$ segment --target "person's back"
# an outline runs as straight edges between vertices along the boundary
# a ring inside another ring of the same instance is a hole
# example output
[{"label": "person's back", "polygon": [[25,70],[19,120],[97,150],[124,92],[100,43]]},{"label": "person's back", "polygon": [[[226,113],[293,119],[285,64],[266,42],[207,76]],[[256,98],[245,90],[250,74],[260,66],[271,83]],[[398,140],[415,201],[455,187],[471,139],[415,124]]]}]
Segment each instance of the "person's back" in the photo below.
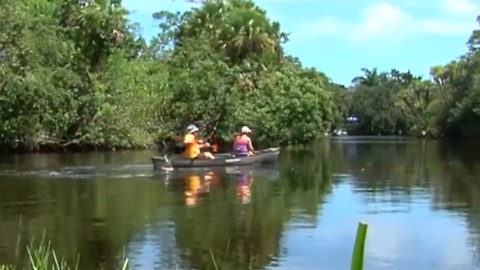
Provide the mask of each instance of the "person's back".
[{"label": "person's back", "polygon": [[246,135],[245,134],[241,134],[236,137],[234,144],[234,153],[237,155],[248,155],[249,151],[250,138]]},{"label": "person's back", "polygon": [[194,135],[190,133],[189,133],[185,135],[184,139],[184,143],[186,147],[186,148],[182,154],[184,157],[189,158],[195,158],[201,153],[199,145],[196,140]]}]

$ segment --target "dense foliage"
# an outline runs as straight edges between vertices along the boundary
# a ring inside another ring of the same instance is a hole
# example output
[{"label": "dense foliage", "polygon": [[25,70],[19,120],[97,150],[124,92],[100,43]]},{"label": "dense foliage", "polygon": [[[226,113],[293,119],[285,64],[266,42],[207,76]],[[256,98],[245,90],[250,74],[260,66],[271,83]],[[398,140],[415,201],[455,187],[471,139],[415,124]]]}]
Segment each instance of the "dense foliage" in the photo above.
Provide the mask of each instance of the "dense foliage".
[{"label": "dense foliage", "polygon": [[[458,59],[443,66],[431,67],[431,79],[426,79],[412,75],[409,71],[403,72],[396,70],[380,73],[376,68],[370,69],[363,69],[364,75],[353,79],[353,87],[340,89],[337,93],[337,98],[343,106],[344,115],[354,114],[358,119],[358,123],[345,123],[346,127],[353,133],[375,135],[407,134],[438,137],[480,137],[480,28],[473,31],[467,43],[468,51]],[[480,25],[480,16],[476,19]]]},{"label": "dense foliage", "polygon": [[316,70],[303,68],[298,60],[285,54],[282,47],[288,36],[281,31],[278,23],[270,21],[264,10],[247,0],[212,1],[183,14],[163,11],[153,15],[158,21],[160,34],[149,43],[142,39],[135,24],[130,23],[120,0],[37,0],[2,1],[0,12],[1,27],[0,42],[0,72],[2,79],[0,87],[0,140],[3,147],[34,149],[45,147],[88,146],[111,148],[128,148],[145,146],[155,141],[173,138],[183,131],[187,123],[196,123],[206,132],[215,130],[222,136],[229,138],[245,123],[254,129],[257,140],[286,144],[307,142],[321,135],[330,128],[334,115],[333,97],[328,78]]},{"label": "dense foliage", "polygon": [[209,1],[184,13],[158,12],[152,15],[158,21],[159,35],[147,43],[139,34],[138,27],[127,19],[128,11],[123,8],[120,0],[18,0],[0,2],[0,76],[0,143],[1,147],[32,150],[45,147],[62,149],[66,147],[125,148],[142,147],[177,137],[188,123],[196,123],[206,134],[215,131],[228,140],[244,123],[254,129],[256,140],[274,144],[304,143],[313,140],[334,129],[344,126],[348,115],[358,116],[360,122],[347,125],[351,131],[364,134],[389,134],[427,131],[432,134],[471,136],[480,134],[479,116],[480,112],[480,72],[479,31],[475,31],[470,39],[468,52],[458,60],[441,67],[432,68],[433,80],[425,80],[408,73],[396,71],[379,73],[375,70],[364,70],[364,76],[355,79],[352,87],[348,88],[335,84],[324,74],[314,69],[303,67],[297,59],[284,53],[283,44],[288,41],[288,35],[282,32],[278,23],[270,20],[265,12],[250,0]]}]

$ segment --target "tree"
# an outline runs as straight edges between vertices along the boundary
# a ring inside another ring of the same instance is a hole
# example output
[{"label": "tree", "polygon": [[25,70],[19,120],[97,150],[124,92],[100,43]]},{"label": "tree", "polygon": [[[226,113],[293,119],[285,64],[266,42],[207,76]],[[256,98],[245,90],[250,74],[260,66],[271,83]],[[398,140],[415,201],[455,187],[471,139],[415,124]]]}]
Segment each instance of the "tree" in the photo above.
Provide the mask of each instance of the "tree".
[{"label": "tree", "polygon": [[233,63],[240,63],[248,57],[259,57],[264,54],[271,54],[280,57],[284,54],[281,45],[286,41],[287,35],[280,31],[280,25],[276,22],[271,22],[267,16],[265,11],[256,6],[253,1],[247,0],[239,0],[221,1],[217,0],[215,1],[207,1],[201,8],[195,9],[187,14],[185,19],[179,29],[176,38],[177,43],[181,44],[183,39],[195,38],[204,35],[211,37],[213,47],[224,51],[229,57]]},{"label": "tree", "polygon": [[355,77],[352,81],[353,84],[358,85],[363,85],[371,87],[376,86],[380,84],[382,79],[382,74],[379,74],[377,68],[374,68],[370,70],[366,68],[362,68],[361,70],[364,74],[363,76]]}]

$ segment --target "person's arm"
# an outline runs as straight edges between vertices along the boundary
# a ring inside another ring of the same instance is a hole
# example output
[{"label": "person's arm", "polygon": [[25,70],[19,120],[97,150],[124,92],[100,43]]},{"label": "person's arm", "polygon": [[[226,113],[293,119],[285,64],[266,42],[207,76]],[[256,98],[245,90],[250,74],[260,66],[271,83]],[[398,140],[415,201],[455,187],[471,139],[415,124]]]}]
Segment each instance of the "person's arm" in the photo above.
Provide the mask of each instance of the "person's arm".
[{"label": "person's arm", "polygon": [[204,141],[201,141],[202,143],[199,143],[199,147],[202,148],[206,148],[210,146],[210,143],[207,142],[205,143],[202,142]]},{"label": "person's arm", "polygon": [[235,134],[233,140],[233,148],[235,149],[237,142],[238,135]]},{"label": "person's arm", "polygon": [[202,139],[198,139],[197,142],[200,148],[206,148],[210,146],[210,143],[206,142]]},{"label": "person's arm", "polygon": [[253,147],[251,139],[249,137],[248,142],[248,146],[250,150],[250,151],[254,152],[255,151]]}]

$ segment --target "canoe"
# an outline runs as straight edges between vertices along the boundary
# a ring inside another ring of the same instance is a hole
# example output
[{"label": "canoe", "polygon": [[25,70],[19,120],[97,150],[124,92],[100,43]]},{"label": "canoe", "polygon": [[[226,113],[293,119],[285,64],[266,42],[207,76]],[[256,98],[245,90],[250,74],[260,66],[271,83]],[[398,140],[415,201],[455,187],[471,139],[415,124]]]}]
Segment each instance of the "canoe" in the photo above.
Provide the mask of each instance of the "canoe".
[{"label": "canoe", "polygon": [[211,160],[207,159],[189,159],[185,158],[180,155],[177,155],[171,158],[161,157],[152,157],[151,159],[155,170],[158,170],[168,168],[191,168],[214,167],[220,167],[241,166],[273,162],[277,160],[280,152],[280,146],[275,148],[270,148],[262,150],[256,152],[254,156],[236,156],[230,153],[220,154],[214,154],[215,158]]}]

